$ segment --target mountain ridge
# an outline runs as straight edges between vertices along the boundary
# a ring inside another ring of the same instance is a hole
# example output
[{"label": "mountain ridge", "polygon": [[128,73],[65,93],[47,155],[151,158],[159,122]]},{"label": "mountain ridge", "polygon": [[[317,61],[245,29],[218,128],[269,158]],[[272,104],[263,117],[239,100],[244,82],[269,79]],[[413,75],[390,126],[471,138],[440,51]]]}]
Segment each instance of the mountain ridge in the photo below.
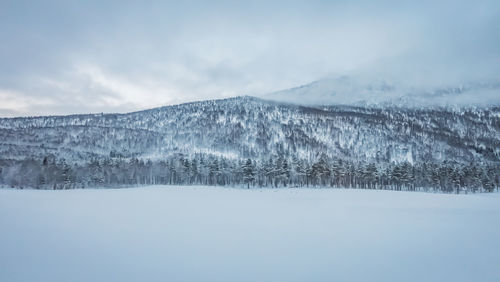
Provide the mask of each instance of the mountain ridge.
[{"label": "mountain ridge", "polygon": [[59,189],[157,184],[256,185],[261,187],[304,186],[311,185],[379,189],[438,191],[491,191],[500,184],[500,107],[451,109],[445,108],[417,108],[342,106],[326,106],[316,107],[270,101],[248,96],[193,102],[122,114],[98,114],[13,118],[0,119],[0,183],[14,187],[33,187],[43,189]]},{"label": "mountain ridge", "polygon": [[[375,161],[375,153],[388,154],[381,144],[369,144],[376,140],[390,148],[395,147],[408,148],[383,160],[396,161],[397,155],[408,160],[424,160],[423,155],[408,157],[403,156],[405,150],[415,151],[417,147],[430,149],[423,143],[436,142],[460,155],[451,159],[464,161],[466,155],[473,159],[477,156],[463,148],[484,148],[493,152],[486,160],[498,161],[499,130],[500,108],[494,106],[486,108],[464,108],[452,110],[444,108],[418,108],[410,109],[394,107],[376,108],[344,105],[315,107],[270,101],[248,95],[223,99],[199,101],[121,114],[97,114],[11,118],[0,118],[0,133],[3,141],[0,145],[3,156],[24,157],[23,153],[15,154],[11,147],[23,147],[18,141],[26,137],[31,140],[24,145],[37,147],[51,143],[55,148],[71,150],[68,144],[80,146],[79,142],[95,144],[86,134],[90,134],[98,140],[104,139],[101,154],[122,151],[124,156],[162,156],[175,152],[190,154],[197,150],[227,153],[243,158],[260,156],[271,153],[276,154],[285,149],[288,155],[298,154],[302,156],[323,153],[356,159],[364,157]],[[426,136],[427,140],[414,139],[408,137],[420,138],[418,134]],[[35,151],[34,156],[41,157],[43,150]],[[50,142],[44,139],[43,135],[55,138]],[[139,144],[141,138],[149,148]],[[69,160],[82,158],[77,156],[69,156]],[[407,132],[399,132],[399,127],[406,128]],[[87,151],[93,150],[91,145],[86,145]],[[444,141],[447,133],[452,140]],[[438,154],[434,152],[431,159],[436,159]],[[137,149],[129,145],[137,142]],[[457,119],[453,123],[449,119]]]}]

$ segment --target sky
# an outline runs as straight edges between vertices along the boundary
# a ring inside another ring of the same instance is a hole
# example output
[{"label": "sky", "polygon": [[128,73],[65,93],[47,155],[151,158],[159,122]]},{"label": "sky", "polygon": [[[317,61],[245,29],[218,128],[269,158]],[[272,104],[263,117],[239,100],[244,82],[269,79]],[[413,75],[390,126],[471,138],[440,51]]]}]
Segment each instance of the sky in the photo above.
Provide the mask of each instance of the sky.
[{"label": "sky", "polygon": [[43,1],[3,0],[0,4],[0,112],[1,117],[104,112],[126,112],[191,101],[245,95],[260,95],[305,84],[318,79],[345,75],[374,77],[420,84],[446,83],[453,84],[471,81],[497,81],[500,73],[500,2],[495,0],[461,1],[237,1],[62,1],[47,0]]}]

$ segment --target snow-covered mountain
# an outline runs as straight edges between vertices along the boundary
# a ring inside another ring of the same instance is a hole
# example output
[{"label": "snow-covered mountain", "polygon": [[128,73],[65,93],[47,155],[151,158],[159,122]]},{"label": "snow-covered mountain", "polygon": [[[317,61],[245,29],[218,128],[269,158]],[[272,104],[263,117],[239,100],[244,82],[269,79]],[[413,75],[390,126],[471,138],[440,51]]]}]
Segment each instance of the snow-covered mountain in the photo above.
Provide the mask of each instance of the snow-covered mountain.
[{"label": "snow-covered mountain", "polygon": [[437,106],[442,107],[447,106],[458,107],[474,105],[481,106],[496,104],[500,104],[500,82],[472,82],[457,84],[446,83],[434,84],[415,84],[378,79],[369,79],[362,77],[342,76],[322,79],[302,86],[275,92],[264,95],[263,98],[283,102],[312,105],[346,105],[380,107],[394,106],[401,107],[422,107]]},{"label": "snow-covered mountain", "polygon": [[[279,103],[246,96],[234,98],[190,103],[125,114],[102,114],[12,118],[0,119],[0,154],[2,159],[20,159],[31,158],[40,160],[49,155],[77,162],[83,162],[93,158],[142,158],[158,159],[175,154],[192,155],[196,154],[219,155],[236,159],[250,158],[259,160],[278,155],[287,157],[314,160],[321,154],[356,161],[385,163],[396,162],[440,162],[444,160],[452,160],[464,163],[472,161],[479,162],[498,162],[500,158],[500,107],[483,107],[454,109],[444,108],[421,108],[330,106],[316,107]],[[380,86],[377,91],[393,91],[390,86]]]}]

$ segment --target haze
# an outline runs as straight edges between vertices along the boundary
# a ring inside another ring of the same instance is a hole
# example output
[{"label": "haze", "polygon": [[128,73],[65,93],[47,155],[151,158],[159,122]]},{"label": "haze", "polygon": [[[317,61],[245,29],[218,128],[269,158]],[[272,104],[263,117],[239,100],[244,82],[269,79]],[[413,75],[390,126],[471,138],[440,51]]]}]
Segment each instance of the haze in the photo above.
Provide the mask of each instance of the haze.
[{"label": "haze", "polygon": [[190,101],[244,95],[259,95],[308,83],[321,78],[344,75],[371,77],[416,85],[455,84],[479,81],[484,82],[497,81],[500,68],[500,5],[498,1],[252,1],[245,2],[225,1],[136,1],[1,1],[0,10],[0,116],[15,116],[101,112],[125,112]]}]

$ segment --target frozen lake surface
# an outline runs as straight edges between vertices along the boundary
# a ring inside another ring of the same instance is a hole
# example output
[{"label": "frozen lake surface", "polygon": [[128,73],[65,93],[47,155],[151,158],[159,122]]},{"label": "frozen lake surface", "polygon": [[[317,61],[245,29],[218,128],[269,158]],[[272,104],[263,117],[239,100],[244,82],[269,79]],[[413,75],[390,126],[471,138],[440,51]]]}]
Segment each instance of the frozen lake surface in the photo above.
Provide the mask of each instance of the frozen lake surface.
[{"label": "frozen lake surface", "polygon": [[156,186],[152,187],[125,189],[50,191],[0,189],[0,281],[364,281],[500,281],[500,194],[462,195],[360,190],[324,189],[236,189],[232,188]]}]

